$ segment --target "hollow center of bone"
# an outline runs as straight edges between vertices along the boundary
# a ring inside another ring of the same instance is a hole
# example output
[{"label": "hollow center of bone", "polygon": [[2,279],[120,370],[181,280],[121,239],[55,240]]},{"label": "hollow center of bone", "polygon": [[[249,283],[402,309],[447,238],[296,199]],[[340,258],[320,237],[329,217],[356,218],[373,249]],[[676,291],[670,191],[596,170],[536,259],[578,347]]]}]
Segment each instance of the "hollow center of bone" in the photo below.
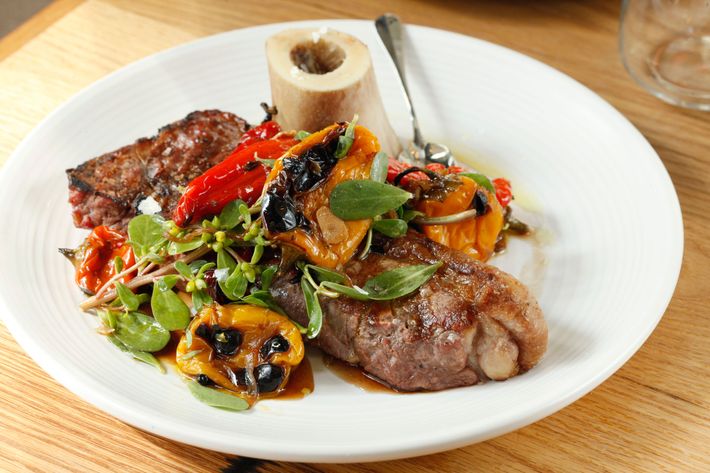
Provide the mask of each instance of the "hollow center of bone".
[{"label": "hollow center of bone", "polygon": [[302,42],[293,47],[290,53],[290,57],[293,64],[306,73],[322,75],[336,70],[343,62],[345,58],[345,51],[338,45],[334,43],[320,39],[319,41],[313,42]]}]

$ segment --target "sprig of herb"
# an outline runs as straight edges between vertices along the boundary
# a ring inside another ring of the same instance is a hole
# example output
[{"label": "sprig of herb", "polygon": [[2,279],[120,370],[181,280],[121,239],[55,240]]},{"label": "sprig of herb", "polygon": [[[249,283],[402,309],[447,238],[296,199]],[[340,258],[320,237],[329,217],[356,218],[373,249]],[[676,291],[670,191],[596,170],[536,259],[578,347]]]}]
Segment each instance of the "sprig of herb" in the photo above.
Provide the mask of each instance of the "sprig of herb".
[{"label": "sprig of herb", "polygon": [[396,209],[413,197],[411,193],[391,185],[371,180],[350,180],[338,184],[333,190],[330,197],[330,209],[338,217],[344,220],[356,220],[376,217],[390,210]]},{"label": "sprig of herb", "polygon": [[489,178],[483,174],[470,172],[464,172],[457,175],[467,177],[475,181],[479,185],[484,187],[490,192],[495,194],[495,189]]},{"label": "sprig of herb", "polygon": [[294,138],[300,142],[312,134],[304,130],[299,130],[294,136]]},{"label": "sprig of herb", "polygon": [[372,228],[377,231],[391,238],[396,238],[405,235],[408,229],[408,225],[406,221],[399,219],[381,219],[373,222]]},{"label": "sprig of herb", "polygon": [[325,268],[301,262],[296,266],[302,271],[300,284],[304,299],[309,322],[305,332],[308,338],[316,338],[321,331],[323,323],[323,312],[318,296],[337,297],[341,294],[354,299],[363,301],[374,300],[380,301],[396,299],[407,295],[415,291],[429,280],[442,264],[441,262],[430,265],[420,265],[406,266],[383,272],[367,280],[363,287],[344,285],[348,280],[347,275]]},{"label": "sprig of herb", "polygon": [[386,180],[388,172],[389,158],[387,154],[381,151],[374,156],[373,162],[371,166],[370,177],[371,180],[384,183]]},{"label": "sprig of herb", "polygon": [[171,288],[177,283],[176,278],[166,277],[157,279],[154,283],[151,300],[151,309],[154,317],[166,330],[183,330],[189,324],[191,316],[189,308]]},{"label": "sprig of herb", "polygon": [[165,220],[161,216],[157,215],[142,214],[132,218],[128,225],[128,232],[129,242],[133,248],[134,252],[139,259],[151,254],[158,254],[161,248],[167,243],[167,239],[164,235]]},{"label": "sprig of herb", "polygon": [[344,158],[348,153],[354,141],[355,135],[355,129],[357,122],[359,118],[357,114],[355,115],[348,125],[344,134],[339,137],[335,153],[335,157],[339,159]]},{"label": "sprig of herb", "polygon": [[249,409],[249,403],[245,400],[236,396],[216,389],[203,386],[195,381],[191,380],[187,383],[190,392],[196,399],[210,406],[227,410],[236,411],[242,411]]},{"label": "sprig of herb", "polygon": [[139,312],[132,311],[130,312],[120,312],[115,314],[114,322],[112,328],[114,329],[113,334],[116,338],[132,351],[147,352],[155,352],[160,350],[166,346],[170,338],[170,333],[153,318]]},{"label": "sprig of herb", "polygon": [[413,292],[430,279],[438,269],[442,266],[443,262],[438,262],[430,265],[420,265],[406,266],[383,272],[370,279],[364,284],[362,289],[367,293],[369,298],[373,300],[390,300],[405,296]]},{"label": "sprig of herb", "polygon": [[317,337],[321,330],[323,321],[323,315],[316,291],[309,282],[306,277],[303,277],[300,282],[305,301],[306,309],[308,316],[309,322],[307,327],[306,336],[311,339]]}]

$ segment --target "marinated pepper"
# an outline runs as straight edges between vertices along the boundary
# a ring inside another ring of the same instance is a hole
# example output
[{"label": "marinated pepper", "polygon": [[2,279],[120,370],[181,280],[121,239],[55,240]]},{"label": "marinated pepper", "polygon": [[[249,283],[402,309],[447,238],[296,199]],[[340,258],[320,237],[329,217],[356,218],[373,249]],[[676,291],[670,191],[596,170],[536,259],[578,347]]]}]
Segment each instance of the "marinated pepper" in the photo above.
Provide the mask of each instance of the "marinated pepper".
[{"label": "marinated pepper", "polygon": [[[103,285],[117,274],[116,258],[121,259],[123,268],[129,268],[135,264],[135,257],[132,247],[126,243],[126,236],[121,233],[106,226],[99,226],[94,228],[81,247],[76,250],[64,252],[71,257],[76,265],[75,280],[78,286],[84,291],[94,295]],[[132,279],[134,274],[130,273],[120,277],[119,282],[125,283]]]},{"label": "marinated pepper", "polygon": [[423,199],[417,203],[416,209],[429,217],[439,217],[453,215],[474,208],[477,212],[477,216],[460,222],[437,225],[422,225],[423,232],[428,238],[452,248],[460,250],[481,261],[486,261],[494,252],[496,242],[503,227],[504,221],[503,209],[494,194],[468,177],[460,176],[461,184],[446,195],[443,200]]},{"label": "marinated pepper", "polygon": [[198,221],[204,216],[219,213],[226,204],[240,198],[249,205],[253,204],[261,194],[267,173],[266,168],[255,158],[268,159],[276,159],[297,142],[291,134],[281,134],[268,139],[261,139],[274,133],[274,126],[270,126],[248,138],[238,146],[225,160],[209,169],[188,184],[173,213],[173,220],[177,225],[182,227],[189,223]]},{"label": "marinated pepper", "polygon": [[184,335],[178,345],[176,355],[178,369],[203,385],[226,389],[252,402],[259,398],[276,396],[286,385],[292,369],[298,366],[304,356],[304,347],[300,332],[288,318],[268,309],[254,306],[233,304],[222,306],[214,304],[204,308],[187,328],[191,336]]},{"label": "marinated pepper", "polygon": [[345,133],[346,123],[333,125],[309,136],[292,148],[277,161],[267,179],[262,204],[262,214],[269,239],[294,246],[305,252],[310,261],[320,266],[336,268],[349,261],[366,235],[370,226],[370,219],[343,221],[331,213],[329,205],[329,197],[333,189],[340,183],[348,180],[369,178],[372,162],[379,149],[377,138],[366,128],[356,125],[354,140],[346,156],[339,159],[335,156],[339,138]]}]

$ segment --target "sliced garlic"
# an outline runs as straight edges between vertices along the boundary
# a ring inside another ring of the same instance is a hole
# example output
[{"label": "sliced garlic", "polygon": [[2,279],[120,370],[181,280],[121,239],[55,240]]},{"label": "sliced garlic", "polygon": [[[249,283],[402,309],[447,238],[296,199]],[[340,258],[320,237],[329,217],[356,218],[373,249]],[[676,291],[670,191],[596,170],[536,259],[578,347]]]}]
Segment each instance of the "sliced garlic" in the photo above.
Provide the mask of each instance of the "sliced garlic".
[{"label": "sliced garlic", "polygon": [[337,244],[346,240],[348,236],[348,230],[343,220],[334,215],[326,205],[318,209],[316,213],[316,218],[324,240],[329,244]]}]

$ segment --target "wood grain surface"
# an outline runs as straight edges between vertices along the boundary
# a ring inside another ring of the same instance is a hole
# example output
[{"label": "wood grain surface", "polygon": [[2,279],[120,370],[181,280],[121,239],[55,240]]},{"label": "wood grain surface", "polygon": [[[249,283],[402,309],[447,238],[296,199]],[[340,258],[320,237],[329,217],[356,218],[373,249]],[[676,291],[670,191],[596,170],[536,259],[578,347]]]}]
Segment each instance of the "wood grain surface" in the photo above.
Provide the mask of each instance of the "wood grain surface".
[{"label": "wood grain surface", "polygon": [[210,34],[256,24],[314,18],[373,18],[386,11],[397,13],[406,22],[442,28],[482,38],[518,50],[563,71],[594,90],[622,112],[641,130],[662,158],[678,191],[683,211],[686,236],[684,261],[678,287],[662,322],[639,352],[607,382],[573,405],[527,428],[483,443],[440,454],[399,461],[353,465],[290,464],[231,457],[162,439],[127,426],[85,403],[50,378],[27,357],[4,327],[0,329],[0,471],[150,471],[311,472],[608,471],[710,471],[710,244],[710,114],[679,109],[660,102],[633,83],[623,69],[617,51],[619,2],[613,1],[411,1],[374,0],[342,2],[312,0],[290,1],[194,1],[64,0],[30,20],[20,31],[0,42],[0,161],[4,161],[34,126],[55,107],[92,82],[130,62],[157,51]]}]

